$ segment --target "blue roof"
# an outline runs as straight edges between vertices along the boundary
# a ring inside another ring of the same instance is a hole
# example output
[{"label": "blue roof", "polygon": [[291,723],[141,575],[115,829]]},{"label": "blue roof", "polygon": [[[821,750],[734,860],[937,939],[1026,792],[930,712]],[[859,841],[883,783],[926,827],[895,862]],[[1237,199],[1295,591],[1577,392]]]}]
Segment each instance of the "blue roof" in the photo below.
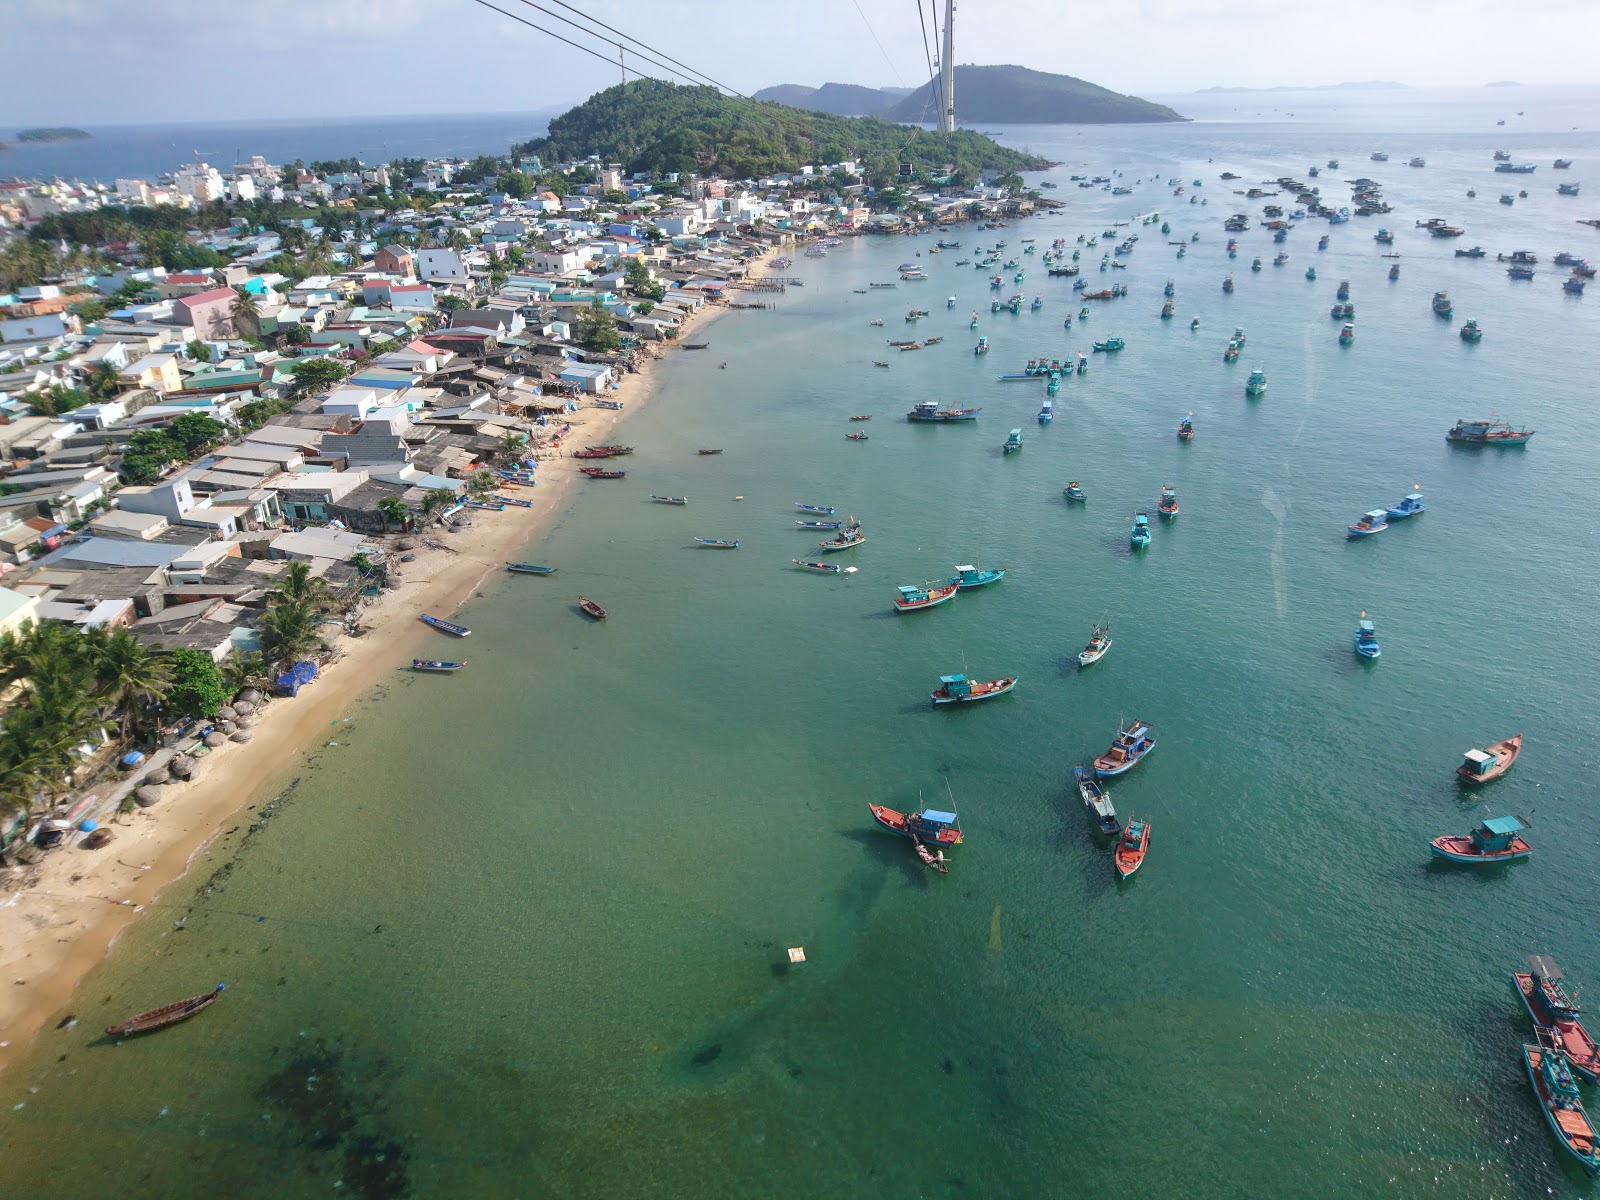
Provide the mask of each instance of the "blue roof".
[{"label": "blue roof", "polygon": [[1523,823],[1517,818],[1513,816],[1486,819],[1483,823],[1484,829],[1493,834],[1505,835],[1516,833],[1524,829]]},{"label": "blue roof", "polygon": [[958,819],[956,814],[952,812],[945,812],[934,810],[924,810],[919,816],[930,823],[949,825],[955,825]]},{"label": "blue roof", "polygon": [[949,684],[953,684],[965,682],[967,678],[964,674],[940,676],[941,683]]}]

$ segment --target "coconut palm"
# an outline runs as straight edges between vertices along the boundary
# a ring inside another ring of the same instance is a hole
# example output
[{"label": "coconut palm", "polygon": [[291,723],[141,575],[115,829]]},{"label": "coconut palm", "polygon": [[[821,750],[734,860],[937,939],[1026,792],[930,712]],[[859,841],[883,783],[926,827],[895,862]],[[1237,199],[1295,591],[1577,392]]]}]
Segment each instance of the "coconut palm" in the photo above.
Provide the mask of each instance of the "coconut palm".
[{"label": "coconut palm", "polygon": [[393,524],[403,529],[410,515],[410,511],[403,500],[396,496],[386,496],[377,503],[377,509],[384,519],[386,525]]},{"label": "coconut palm", "polygon": [[117,717],[122,737],[126,738],[131,724],[147,711],[151,702],[162,694],[170,678],[169,665],[126,629],[120,628],[98,640],[93,656],[97,698]]},{"label": "coconut palm", "polygon": [[331,605],[332,595],[330,587],[322,578],[312,575],[309,564],[302,562],[291,562],[283,579],[273,588],[272,605],[276,607],[291,605],[304,605],[318,611]]},{"label": "coconut palm", "polygon": [[245,652],[236,647],[230,653],[227,659],[221,665],[221,670],[230,692],[236,692],[267,676],[267,664],[264,656],[258,652]]},{"label": "coconut palm", "polygon": [[304,601],[285,601],[269,607],[258,626],[258,632],[264,656],[272,664],[286,664],[303,658],[320,644],[321,611],[312,604]]},{"label": "coconut palm", "polygon": [[243,286],[235,288],[236,296],[230,307],[230,313],[236,329],[241,333],[259,337],[260,331],[260,315],[257,297]]}]

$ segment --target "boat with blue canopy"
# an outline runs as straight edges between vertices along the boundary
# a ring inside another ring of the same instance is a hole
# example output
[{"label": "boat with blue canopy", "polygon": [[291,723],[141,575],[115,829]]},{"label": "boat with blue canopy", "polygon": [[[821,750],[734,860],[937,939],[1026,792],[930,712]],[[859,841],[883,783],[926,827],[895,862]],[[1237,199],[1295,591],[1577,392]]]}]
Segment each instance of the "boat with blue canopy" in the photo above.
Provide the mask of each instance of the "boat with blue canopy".
[{"label": "boat with blue canopy", "polygon": [[1068,502],[1086,503],[1086,493],[1076,481],[1071,481],[1063,488],[1063,493]]},{"label": "boat with blue canopy", "polygon": [[1387,518],[1391,521],[1407,518],[1426,511],[1426,506],[1423,501],[1423,495],[1419,492],[1414,492],[1407,495],[1393,506],[1387,509]]},{"label": "boat with blue canopy", "polygon": [[1381,656],[1381,648],[1377,639],[1373,622],[1368,617],[1363,609],[1354,638],[1354,651],[1365,659],[1374,660]]},{"label": "boat with blue canopy", "polygon": [[1369,536],[1387,529],[1387,510],[1382,509],[1368,511],[1355,523],[1347,526],[1347,537],[1353,539]]},{"label": "boat with blue canopy", "polygon": [[1018,681],[1017,676],[987,681],[970,680],[964,673],[940,677],[941,687],[930,694],[934,705],[972,702],[992,698],[1012,692]]},{"label": "boat with blue canopy", "polygon": [[1119,731],[1110,748],[1092,762],[1098,778],[1114,777],[1125,773],[1140,763],[1145,756],[1155,748],[1156,743],[1148,723],[1136,720],[1119,727]]},{"label": "boat with blue canopy", "polygon": [[1487,819],[1472,829],[1468,835],[1444,835],[1432,839],[1430,846],[1434,856],[1461,863],[1480,865],[1525,859],[1531,855],[1531,845],[1520,835],[1528,826],[1525,818],[1506,816]]},{"label": "boat with blue canopy", "polygon": [[955,567],[956,574],[947,581],[962,589],[980,587],[1000,581],[1006,574],[1005,569],[980,569],[970,565],[959,565]]},{"label": "boat with blue canopy", "polygon": [[1575,991],[1567,990],[1563,971],[1552,958],[1544,955],[1534,955],[1527,958],[1528,971],[1512,973],[1514,985],[1535,1025],[1549,1031],[1575,1071],[1591,1083],[1600,1082],[1600,1050],[1583,1025]]},{"label": "boat with blue canopy", "polygon": [[941,849],[948,849],[962,843],[963,835],[957,813],[923,808],[914,813],[902,813],[884,806],[869,803],[869,808],[875,820],[884,828],[903,837],[920,840]]},{"label": "boat with blue canopy", "polygon": [[1584,1110],[1577,1082],[1573,1077],[1569,1061],[1561,1049],[1559,1036],[1542,1026],[1536,1026],[1538,1045],[1523,1044],[1522,1051],[1529,1079],[1548,1125],[1563,1148],[1591,1178],[1600,1173],[1600,1139],[1592,1122]]},{"label": "boat with blue canopy", "polygon": [[1020,451],[1023,445],[1020,427],[1011,429],[1002,448],[1003,454],[1009,454]]},{"label": "boat with blue canopy", "polygon": [[1151,539],[1151,534],[1147,515],[1139,512],[1135,517],[1130,533],[1130,544],[1135,549],[1143,549],[1149,546]]},{"label": "boat with blue canopy", "polygon": [[956,584],[949,584],[942,586],[901,586],[897,589],[901,595],[893,602],[894,610],[902,613],[930,608],[945,603],[954,597],[959,590]]}]

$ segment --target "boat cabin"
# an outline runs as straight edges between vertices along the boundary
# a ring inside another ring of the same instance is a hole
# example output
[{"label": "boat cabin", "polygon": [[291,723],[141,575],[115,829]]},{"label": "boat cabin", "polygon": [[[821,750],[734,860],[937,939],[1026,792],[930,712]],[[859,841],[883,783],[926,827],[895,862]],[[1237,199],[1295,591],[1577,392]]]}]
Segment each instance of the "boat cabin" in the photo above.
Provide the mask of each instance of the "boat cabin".
[{"label": "boat cabin", "polygon": [[1476,848],[1482,853],[1503,853],[1510,850],[1517,837],[1526,827],[1522,821],[1514,816],[1487,819],[1471,831],[1471,838]]},{"label": "boat cabin", "polygon": [[1564,987],[1564,974],[1554,960],[1548,956],[1534,955],[1527,959],[1530,974],[1547,1008],[1553,1013],[1561,1017],[1574,1017],[1582,1011],[1575,998]]},{"label": "boat cabin", "polygon": [[[1501,761],[1499,756],[1491,752],[1474,748],[1465,753],[1463,769],[1475,776],[1483,776],[1494,770]],[[1515,820],[1512,818],[1502,818],[1502,820]]]},{"label": "boat cabin", "polygon": [[942,692],[952,697],[960,697],[970,695],[972,691],[972,682],[963,674],[941,676]]},{"label": "boat cabin", "polygon": [[[909,815],[907,822],[909,829],[918,836],[933,840],[940,840],[938,836],[948,830],[956,834],[955,841],[959,842],[961,832],[957,813],[923,809],[920,813]],[[944,841],[949,841],[947,836]]]}]

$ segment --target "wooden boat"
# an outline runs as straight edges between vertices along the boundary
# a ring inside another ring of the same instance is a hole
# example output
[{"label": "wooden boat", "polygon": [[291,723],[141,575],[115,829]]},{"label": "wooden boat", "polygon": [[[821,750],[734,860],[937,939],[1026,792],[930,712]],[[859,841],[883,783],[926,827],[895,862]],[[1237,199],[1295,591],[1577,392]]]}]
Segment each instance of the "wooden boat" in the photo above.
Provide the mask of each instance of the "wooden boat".
[{"label": "wooden boat", "polygon": [[694,537],[694,541],[699,545],[705,547],[723,549],[737,549],[740,544],[738,540],[710,539],[698,537]]},{"label": "wooden boat", "polygon": [[934,705],[963,703],[988,699],[1008,693],[1014,689],[1019,677],[1012,677],[980,682],[968,679],[965,673],[941,677],[941,687],[930,694]]},{"label": "wooden boat", "polygon": [[1138,550],[1148,548],[1151,541],[1151,534],[1147,515],[1141,512],[1136,514],[1130,532],[1130,544],[1133,549]]},{"label": "wooden boat", "polygon": [[1470,444],[1508,446],[1518,446],[1526,444],[1536,432],[1530,429],[1522,430],[1514,429],[1507,423],[1494,418],[1478,420],[1458,419],[1457,424],[1445,435],[1448,441]]},{"label": "wooden boat", "polygon": [[825,530],[839,530],[844,523],[840,521],[818,521],[796,520],[795,524],[799,527],[806,529]]},{"label": "wooden boat", "polygon": [[508,572],[541,575],[548,575],[556,572],[558,568],[551,566],[544,566],[526,563],[508,563],[507,568]]},{"label": "wooden boat", "polygon": [[852,421],[866,421],[872,419],[870,414],[852,414],[848,419]]},{"label": "wooden boat", "polygon": [[465,664],[459,661],[413,659],[412,669],[421,672],[448,673],[460,670]]},{"label": "wooden boat", "polygon": [[723,448],[701,448],[696,451],[698,455],[717,455],[723,453]]},{"label": "wooden boat", "polygon": [[1175,518],[1181,510],[1175,490],[1168,486],[1163,484],[1158,499],[1158,514],[1162,517],[1168,519]]},{"label": "wooden boat", "polygon": [[1535,1025],[1545,1028],[1567,1058],[1573,1069],[1590,1082],[1600,1082],[1600,1049],[1584,1028],[1579,1018],[1581,1010],[1574,996],[1565,989],[1563,972],[1551,957],[1539,955],[1528,957],[1528,971],[1512,973],[1514,984]]},{"label": "wooden boat", "polygon": [[1589,1177],[1600,1175],[1600,1148],[1595,1127],[1583,1109],[1578,1086],[1572,1075],[1567,1057],[1560,1049],[1556,1039],[1541,1028],[1537,1029],[1539,1044],[1521,1046],[1530,1082],[1548,1124],[1562,1146],[1579,1164]]},{"label": "wooden boat", "polygon": [[1181,420],[1177,430],[1177,435],[1180,440],[1188,441],[1193,439],[1195,433],[1192,422],[1192,413]]},{"label": "wooden boat", "polygon": [[1021,428],[1013,428],[1009,433],[1007,438],[1002,447],[1003,454],[1009,454],[1020,451],[1023,446]]},{"label": "wooden boat", "polygon": [[591,479],[620,479],[625,478],[625,471],[613,471],[600,468],[580,468],[581,473]]},{"label": "wooden boat", "polygon": [[1376,637],[1374,624],[1366,615],[1365,609],[1362,611],[1357,630],[1354,636],[1354,647],[1356,654],[1373,661],[1381,656],[1381,648]]},{"label": "wooden boat", "polygon": [[959,565],[955,567],[956,574],[947,581],[962,589],[981,587],[1000,581],[1006,574],[1005,569],[980,569],[970,565]]},{"label": "wooden boat", "polygon": [[1080,667],[1085,667],[1099,661],[1111,649],[1112,641],[1108,624],[1097,624],[1092,631],[1091,638],[1083,651],[1077,656]]},{"label": "wooden boat", "polygon": [[1063,488],[1063,493],[1068,502],[1086,503],[1086,494],[1076,481],[1071,481]]},{"label": "wooden boat", "polygon": [[687,504],[687,497],[672,497],[652,494],[649,498],[652,502],[670,505],[682,506]]},{"label": "wooden boat", "polygon": [[471,632],[469,628],[447,620],[422,613],[420,618],[423,622],[441,631],[456,637],[464,637],[469,636]]},{"label": "wooden boat", "polygon": [[922,343],[923,347],[932,346],[940,343],[944,340],[942,336],[932,336],[924,339]]},{"label": "wooden boat", "polygon": [[801,502],[794,502],[794,507],[801,511],[826,515],[831,515],[835,513],[835,507],[830,505],[814,505]]},{"label": "wooden boat", "polygon": [[955,584],[941,586],[903,586],[899,587],[900,597],[893,602],[895,610],[902,613],[930,608],[946,602],[953,598],[959,590]]},{"label": "wooden boat", "polygon": [[1155,748],[1156,742],[1147,723],[1135,720],[1120,728],[1112,744],[1105,753],[1095,759],[1093,765],[1098,778],[1114,777],[1125,773],[1140,763],[1145,756]]},{"label": "wooden boat", "polygon": [[709,342],[699,342],[697,343],[682,343],[681,348],[685,350],[703,350],[709,348]]},{"label": "wooden boat", "polygon": [[1472,829],[1468,835],[1443,835],[1430,840],[1432,855],[1453,861],[1478,865],[1524,859],[1531,855],[1531,845],[1519,835],[1527,826],[1525,818],[1508,816],[1487,819]]},{"label": "wooden boat", "polygon": [[1121,826],[1114,809],[1109,792],[1100,787],[1092,772],[1081,766],[1075,766],[1074,776],[1078,790],[1086,808],[1095,819],[1101,832],[1114,836],[1121,833]]},{"label": "wooden boat", "polygon": [[843,531],[837,538],[819,543],[819,549],[825,553],[839,551],[853,548],[862,544],[867,540],[864,535],[859,532],[859,527],[853,527]]},{"label": "wooden boat", "polygon": [[957,813],[924,809],[915,813],[903,813],[884,806],[869,803],[868,807],[876,821],[884,828],[903,837],[919,839],[941,850],[961,844],[963,837]]},{"label": "wooden boat", "polygon": [[1347,537],[1352,539],[1370,536],[1387,529],[1387,509],[1381,509],[1368,511],[1354,524],[1347,526]]},{"label": "wooden boat", "polygon": [[106,1027],[105,1034],[116,1037],[149,1032],[186,1020],[214,1003],[227,985],[220,982],[213,992],[176,1002],[147,1011],[129,1019]]},{"label": "wooden boat", "polygon": [[631,455],[634,451],[634,447],[622,445],[602,444],[588,448],[589,451],[602,453],[608,456],[620,456]]},{"label": "wooden boat", "polygon": [[608,612],[597,603],[585,597],[579,596],[578,604],[583,613],[597,620],[606,618]]},{"label": "wooden boat", "polygon": [[853,566],[845,567],[823,562],[800,560],[791,560],[796,567],[812,571],[833,574],[844,574],[855,573],[859,569]]},{"label": "wooden boat", "polygon": [[1457,768],[1456,774],[1464,783],[1475,784],[1491,781],[1504,775],[1516,761],[1522,747],[1523,735],[1519,734],[1490,745],[1487,750],[1472,749],[1467,752],[1463,764]]},{"label": "wooden boat", "polygon": [[1151,832],[1149,823],[1130,817],[1127,827],[1123,831],[1114,853],[1114,863],[1119,879],[1127,879],[1141,867],[1149,847]]},{"label": "wooden boat", "polygon": [[948,874],[949,866],[944,858],[943,851],[930,851],[926,845],[913,833],[911,839],[915,851],[922,862],[927,866],[943,874]]},{"label": "wooden boat", "polygon": [[862,441],[868,440],[868,435],[863,432],[850,432],[845,435],[849,440]]}]

